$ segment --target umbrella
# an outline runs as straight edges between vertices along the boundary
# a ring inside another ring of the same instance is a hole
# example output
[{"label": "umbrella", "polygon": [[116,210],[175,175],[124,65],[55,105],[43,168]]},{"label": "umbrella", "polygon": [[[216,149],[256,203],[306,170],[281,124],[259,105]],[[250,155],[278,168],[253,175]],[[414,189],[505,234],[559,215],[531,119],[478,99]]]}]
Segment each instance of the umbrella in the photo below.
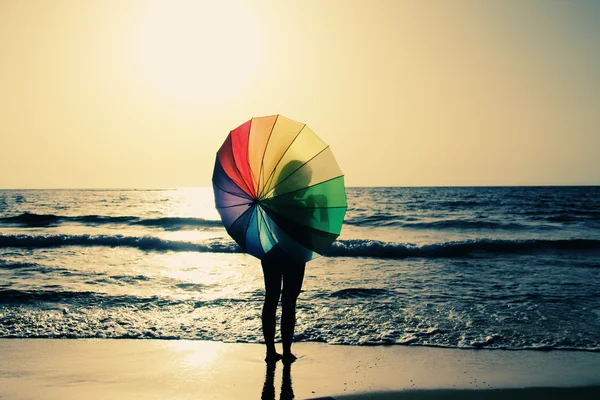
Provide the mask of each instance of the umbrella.
[{"label": "umbrella", "polygon": [[226,230],[244,251],[260,259],[277,246],[293,261],[303,263],[322,255],[340,233],[347,206],[343,175],[329,147],[306,125],[279,115],[251,119],[230,132],[217,154],[212,180],[216,206]]}]

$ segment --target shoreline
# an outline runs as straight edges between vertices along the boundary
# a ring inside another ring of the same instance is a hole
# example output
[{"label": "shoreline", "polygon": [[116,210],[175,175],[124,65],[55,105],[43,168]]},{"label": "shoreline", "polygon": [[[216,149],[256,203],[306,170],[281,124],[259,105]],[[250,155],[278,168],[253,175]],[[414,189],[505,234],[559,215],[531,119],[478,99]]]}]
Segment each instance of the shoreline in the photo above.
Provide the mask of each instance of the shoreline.
[{"label": "shoreline", "polygon": [[497,350],[489,351],[418,346],[351,346],[304,342],[294,343],[294,353],[300,358],[287,369],[280,363],[271,371],[264,362],[264,346],[259,344],[227,343],[193,340],[81,339],[11,339],[0,339],[0,399],[89,399],[115,398],[152,399],[176,398],[181,399],[260,399],[266,387],[268,393],[294,393],[296,399],[355,399],[428,398],[435,393],[435,398],[476,398],[484,395],[488,398],[513,398],[517,396],[544,396],[569,390],[558,397],[595,398],[600,394],[600,353],[584,351]]},{"label": "shoreline", "polygon": [[310,399],[308,400],[392,400],[396,399],[405,400],[423,400],[430,399],[453,400],[473,400],[477,399],[504,400],[527,400],[531,399],[535,400],[562,399],[596,400],[600,394],[600,386],[590,386],[588,387],[547,387],[525,388],[493,389],[445,389],[423,390],[412,390],[389,392],[377,392]]},{"label": "shoreline", "polygon": [[[329,343],[321,341],[294,341],[294,346],[299,344],[304,345],[322,345],[339,347],[358,347],[363,348],[380,347],[389,348],[398,347],[423,348],[466,351],[470,351],[531,352],[567,352],[596,353],[600,354],[600,347],[588,348],[566,347],[556,347],[549,345],[544,345],[537,347],[526,347],[522,348],[477,346],[462,347],[431,344],[378,343],[373,342],[358,344],[334,343]],[[235,342],[226,342],[200,338],[196,339],[183,338],[178,336],[152,337],[140,337],[136,336],[118,337],[86,336],[56,336],[44,335],[27,337],[13,336],[8,336],[0,337],[0,341],[7,340],[87,340],[93,341],[98,340],[123,341],[123,340],[142,341],[163,341],[167,342],[174,341],[197,342],[216,342],[226,344],[263,345],[263,343],[241,341]],[[281,346],[281,341],[276,338],[276,344]]]}]

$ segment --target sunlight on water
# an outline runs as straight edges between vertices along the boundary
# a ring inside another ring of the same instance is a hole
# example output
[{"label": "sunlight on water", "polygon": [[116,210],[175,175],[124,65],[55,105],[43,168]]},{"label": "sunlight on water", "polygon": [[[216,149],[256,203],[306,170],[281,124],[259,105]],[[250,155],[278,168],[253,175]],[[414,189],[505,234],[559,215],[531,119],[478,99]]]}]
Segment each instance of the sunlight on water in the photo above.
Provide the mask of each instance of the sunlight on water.
[{"label": "sunlight on water", "polygon": [[215,238],[222,238],[225,236],[222,234],[218,235],[218,232],[204,231],[192,230],[194,231],[185,231],[165,232],[160,235],[160,237],[166,240],[178,241],[189,242],[199,242]]},{"label": "sunlight on water", "polygon": [[[178,289],[177,293],[172,293],[172,288],[167,292],[160,294],[165,295],[169,294],[176,298],[201,298],[205,300],[224,299],[234,298],[236,294],[253,291],[260,287],[261,281],[259,261],[254,259],[247,255],[241,254],[237,257],[224,256],[220,254],[187,252],[185,253],[171,253],[157,255],[153,262],[161,268],[160,276],[175,281]],[[230,282],[224,286],[223,282]]]},{"label": "sunlight on water", "polygon": [[171,217],[190,217],[201,218],[209,220],[220,220],[220,217],[215,207],[213,189],[210,187],[196,187],[192,188],[181,188],[173,192],[169,192],[168,199],[162,201],[166,203],[163,210],[164,214]]}]

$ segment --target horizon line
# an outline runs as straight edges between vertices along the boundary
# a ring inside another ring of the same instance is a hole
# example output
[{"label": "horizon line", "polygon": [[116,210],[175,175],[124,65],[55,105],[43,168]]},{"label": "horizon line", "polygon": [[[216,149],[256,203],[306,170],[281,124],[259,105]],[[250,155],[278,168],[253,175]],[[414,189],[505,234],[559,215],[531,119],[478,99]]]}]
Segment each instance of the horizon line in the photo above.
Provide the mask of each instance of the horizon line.
[{"label": "horizon line", "polygon": [[[586,183],[582,184],[522,184],[490,185],[371,185],[350,185],[344,187],[348,188],[478,188],[496,188],[519,187],[599,187],[600,183]],[[150,191],[188,189],[211,188],[211,186],[177,186],[175,187],[48,187],[44,188],[38,187],[26,187],[0,188],[0,190],[109,190],[113,191],[120,190],[131,190]]]}]

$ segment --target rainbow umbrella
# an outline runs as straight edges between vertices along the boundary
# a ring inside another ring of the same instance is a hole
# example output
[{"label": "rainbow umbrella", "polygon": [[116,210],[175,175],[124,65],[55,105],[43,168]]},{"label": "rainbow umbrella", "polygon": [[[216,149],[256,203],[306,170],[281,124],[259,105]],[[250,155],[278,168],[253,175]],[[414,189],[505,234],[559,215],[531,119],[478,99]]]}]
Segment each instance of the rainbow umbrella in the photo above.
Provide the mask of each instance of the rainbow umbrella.
[{"label": "rainbow umbrella", "polygon": [[228,233],[244,251],[260,259],[277,245],[292,261],[306,262],[323,254],[340,233],[347,206],[343,175],[329,147],[306,125],[284,117],[278,115],[251,119],[230,132],[217,154],[212,180],[217,210]]}]

